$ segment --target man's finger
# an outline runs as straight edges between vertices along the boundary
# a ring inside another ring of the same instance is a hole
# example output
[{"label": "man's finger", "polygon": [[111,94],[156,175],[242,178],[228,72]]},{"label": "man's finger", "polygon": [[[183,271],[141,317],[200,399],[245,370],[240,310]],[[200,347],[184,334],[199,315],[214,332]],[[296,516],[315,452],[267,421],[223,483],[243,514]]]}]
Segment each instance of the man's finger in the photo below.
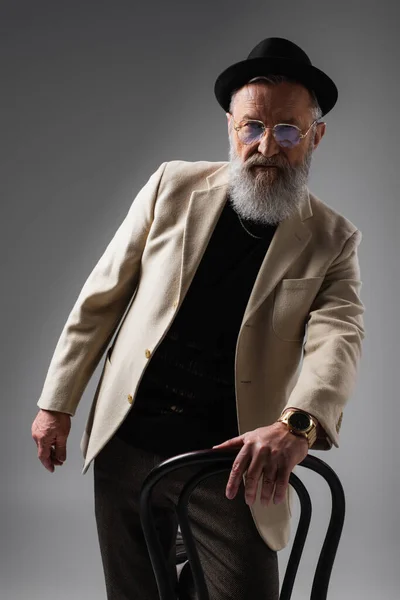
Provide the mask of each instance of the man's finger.
[{"label": "man's finger", "polygon": [[52,472],[54,471],[54,467],[53,462],[51,458],[51,446],[49,442],[44,442],[38,439],[37,443],[38,449],[38,457],[41,462],[45,468]]},{"label": "man's finger", "polygon": [[213,449],[223,447],[238,447],[242,445],[243,445],[243,436],[238,436],[233,438],[232,438],[222,443],[216,445],[211,448]]},{"label": "man's finger", "polygon": [[290,469],[285,468],[278,471],[277,475],[276,486],[274,496],[274,504],[278,504],[282,502],[285,498],[287,490],[289,483],[290,473]]},{"label": "man's finger", "polygon": [[249,462],[251,458],[251,451],[249,447],[244,446],[235,459],[230,474],[226,489],[226,495],[228,499],[233,499],[236,495],[242,480],[243,475],[247,468]]},{"label": "man's finger", "polygon": [[269,505],[271,499],[277,476],[277,465],[270,460],[264,467],[262,475],[262,483],[260,497],[261,504],[265,506]]},{"label": "man's finger", "polygon": [[262,453],[259,452],[257,456],[253,458],[247,470],[245,477],[245,500],[248,505],[251,506],[253,505],[256,499],[257,491],[258,487],[258,483],[263,472],[263,468],[265,465],[266,456]]},{"label": "man's finger", "polygon": [[54,446],[54,458],[62,463],[65,462],[66,458],[66,441],[64,438],[61,442],[59,439],[56,439]]},{"label": "man's finger", "polygon": [[51,459],[53,464],[59,466],[63,465],[65,461],[65,459],[61,459],[58,457],[57,456],[57,448],[52,447],[51,450]]}]

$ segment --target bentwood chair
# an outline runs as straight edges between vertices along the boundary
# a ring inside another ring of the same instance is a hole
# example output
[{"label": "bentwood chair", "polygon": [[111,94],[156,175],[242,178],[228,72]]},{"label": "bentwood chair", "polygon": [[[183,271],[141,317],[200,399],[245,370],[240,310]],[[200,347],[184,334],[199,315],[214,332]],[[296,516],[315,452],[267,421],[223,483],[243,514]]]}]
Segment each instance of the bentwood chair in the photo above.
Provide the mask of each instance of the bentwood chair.
[{"label": "bentwood chair", "polygon": [[[170,584],[164,556],[152,515],[151,497],[153,488],[164,476],[177,469],[189,466],[198,466],[202,468],[187,481],[179,497],[176,508],[177,516],[184,543],[184,549],[179,546],[177,554],[177,564],[188,560],[190,567],[190,575],[199,600],[210,600],[194,539],[191,532],[188,516],[188,505],[191,494],[197,485],[209,476],[225,471],[230,471],[238,451],[201,450],[176,456],[162,462],[150,472],[143,483],[140,501],[140,510],[142,525],[158,587],[160,600],[177,600],[176,593]],[[311,591],[310,600],[326,600],[331,573],[343,527],[345,514],[345,498],[343,488],[338,477],[330,466],[320,459],[309,454],[299,465],[315,472],[322,476],[329,486],[332,499],[331,516],[315,572]],[[301,557],[310,525],[312,508],[310,496],[304,484],[295,474],[291,472],[289,484],[295,489],[300,501],[300,516],[280,593],[280,600],[290,600]]]}]

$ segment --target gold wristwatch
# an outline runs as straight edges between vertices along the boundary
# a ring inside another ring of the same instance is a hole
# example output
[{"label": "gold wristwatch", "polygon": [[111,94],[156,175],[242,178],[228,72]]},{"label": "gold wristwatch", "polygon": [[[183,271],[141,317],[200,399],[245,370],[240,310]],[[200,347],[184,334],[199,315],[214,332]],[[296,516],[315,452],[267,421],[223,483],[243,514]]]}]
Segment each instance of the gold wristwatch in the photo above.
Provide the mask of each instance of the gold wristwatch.
[{"label": "gold wristwatch", "polygon": [[290,432],[296,435],[302,436],[306,438],[310,449],[317,439],[317,428],[318,422],[312,416],[305,412],[298,410],[299,409],[287,408],[282,414],[277,421],[284,423],[288,426]]}]

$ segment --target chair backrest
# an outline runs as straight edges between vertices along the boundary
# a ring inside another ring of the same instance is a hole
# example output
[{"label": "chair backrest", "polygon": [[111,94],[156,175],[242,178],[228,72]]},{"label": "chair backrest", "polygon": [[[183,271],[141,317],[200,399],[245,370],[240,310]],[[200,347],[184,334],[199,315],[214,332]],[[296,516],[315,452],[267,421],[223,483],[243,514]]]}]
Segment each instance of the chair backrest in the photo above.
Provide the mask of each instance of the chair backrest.
[{"label": "chair backrest", "polygon": [[[200,482],[212,475],[231,469],[238,451],[202,450],[176,456],[162,462],[149,473],[142,486],[140,502],[140,513],[142,525],[158,587],[160,600],[176,600],[176,593],[171,587],[164,556],[153,518],[151,501],[152,489],[163,477],[175,470],[183,467],[194,466],[202,467],[187,482],[181,492],[176,508],[177,516],[191,569],[197,594],[198,600],[210,600],[195,543],[191,531],[188,516],[188,505],[191,493]],[[316,568],[311,591],[310,600],[326,600],[331,573],[343,527],[345,514],[345,498],[343,488],[339,479],[333,469],[322,460],[309,454],[299,465],[315,472],[322,476],[330,488],[332,500],[331,517]],[[295,474],[291,472],[290,483],[299,497],[301,510],[297,528],[280,593],[280,600],[290,600],[296,575],[311,521],[311,499],[305,486]]]}]

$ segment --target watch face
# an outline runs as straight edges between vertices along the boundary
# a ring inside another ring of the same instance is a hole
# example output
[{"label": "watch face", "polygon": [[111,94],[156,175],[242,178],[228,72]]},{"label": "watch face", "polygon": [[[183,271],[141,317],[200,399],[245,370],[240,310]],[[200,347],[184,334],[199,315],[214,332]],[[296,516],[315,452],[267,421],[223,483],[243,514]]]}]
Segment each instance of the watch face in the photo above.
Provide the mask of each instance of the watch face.
[{"label": "watch face", "polygon": [[309,417],[305,414],[300,412],[295,412],[297,413],[294,413],[289,417],[288,422],[291,426],[300,431],[304,431],[308,429],[310,425],[310,421]]}]

